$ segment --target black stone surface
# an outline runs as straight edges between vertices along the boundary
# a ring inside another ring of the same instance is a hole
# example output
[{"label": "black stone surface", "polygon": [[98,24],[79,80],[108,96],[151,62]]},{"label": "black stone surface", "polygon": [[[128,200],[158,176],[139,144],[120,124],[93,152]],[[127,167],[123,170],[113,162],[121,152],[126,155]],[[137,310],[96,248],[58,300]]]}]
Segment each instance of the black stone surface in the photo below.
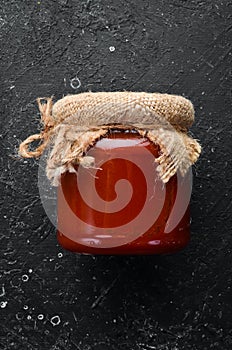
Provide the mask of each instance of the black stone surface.
[{"label": "black stone surface", "polygon": [[[0,86],[1,102],[1,170],[0,181],[1,191],[0,272],[0,350],[49,350],[185,350],[232,349],[232,305],[231,282],[232,276],[231,233],[231,138],[231,83],[232,1],[174,0],[143,1],[97,0],[78,1],[70,0],[2,0],[0,6],[1,82]],[[65,251],[56,242],[55,229],[48,219],[41,204],[37,184],[38,162],[33,160],[24,161],[16,157],[19,142],[40,128],[39,115],[35,101],[37,97],[54,95],[56,100],[64,95],[86,91],[115,91],[124,89],[139,91],[157,91],[183,95],[191,99],[196,109],[196,122],[191,132],[202,142],[203,154],[194,168],[194,188],[192,198],[192,237],[190,245],[179,254],[163,256],[118,257],[112,256],[82,256]]]}]

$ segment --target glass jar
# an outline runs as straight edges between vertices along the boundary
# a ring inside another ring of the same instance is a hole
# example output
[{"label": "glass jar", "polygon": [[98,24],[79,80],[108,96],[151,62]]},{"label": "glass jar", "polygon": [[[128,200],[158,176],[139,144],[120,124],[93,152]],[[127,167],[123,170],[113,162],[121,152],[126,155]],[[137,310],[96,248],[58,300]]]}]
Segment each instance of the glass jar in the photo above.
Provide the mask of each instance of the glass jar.
[{"label": "glass jar", "polygon": [[85,168],[81,166],[76,166],[76,172],[72,173],[68,172],[62,174],[60,184],[58,188],[58,201],[57,205],[58,221],[57,237],[59,242],[64,248],[74,252],[90,254],[158,254],[175,252],[185,247],[190,238],[190,220],[189,201],[191,193],[191,176],[187,175],[181,180],[177,172],[165,185],[159,178],[156,160],[160,153],[159,146],[134,131],[124,131],[115,129],[99,140],[87,151],[85,156],[94,158],[95,166],[91,168]]}]

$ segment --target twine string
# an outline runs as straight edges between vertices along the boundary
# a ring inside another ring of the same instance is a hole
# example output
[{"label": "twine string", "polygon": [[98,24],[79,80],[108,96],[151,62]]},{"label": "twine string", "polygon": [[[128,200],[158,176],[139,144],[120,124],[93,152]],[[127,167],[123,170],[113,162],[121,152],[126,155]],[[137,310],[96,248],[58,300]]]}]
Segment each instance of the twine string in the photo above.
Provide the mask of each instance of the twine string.
[{"label": "twine string", "polygon": [[[36,158],[40,157],[47,145],[49,141],[51,133],[54,128],[55,124],[54,120],[52,116],[52,106],[53,104],[52,97],[48,97],[50,98],[38,98],[37,101],[38,106],[41,116],[41,121],[44,127],[39,134],[34,134],[30,136],[21,143],[19,147],[19,152],[21,156],[27,158],[31,158],[35,157]],[[33,142],[38,140],[42,141],[38,147],[34,150],[29,150],[29,145],[33,143]],[[45,103],[41,101],[46,101]]]}]

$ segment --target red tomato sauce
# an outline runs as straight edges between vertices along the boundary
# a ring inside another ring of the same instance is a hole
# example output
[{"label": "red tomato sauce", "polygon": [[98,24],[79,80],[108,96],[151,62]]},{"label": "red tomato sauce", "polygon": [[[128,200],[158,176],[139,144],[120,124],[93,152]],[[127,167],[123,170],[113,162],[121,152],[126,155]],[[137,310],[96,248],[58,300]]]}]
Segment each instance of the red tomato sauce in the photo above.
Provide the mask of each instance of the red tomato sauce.
[{"label": "red tomato sauce", "polygon": [[95,157],[95,168],[85,168],[76,165],[76,173],[65,172],[61,177],[61,182],[58,188],[58,200],[57,204],[58,222],[57,239],[64,248],[74,252],[90,254],[127,254],[131,255],[140,254],[155,254],[170,253],[182,249],[188,242],[190,238],[190,213],[188,204],[180,218],[172,217],[172,222],[176,223],[170,232],[166,232],[167,223],[174,208],[178,209],[185,195],[185,188],[178,189],[183,192],[177,197],[178,180],[175,174],[166,185],[162,183],[156,170],[157,164],[155,160],[160,154],[159,147],[135,132],[127,132],[114,130],[105,137],[96,142],[85,155]]}]

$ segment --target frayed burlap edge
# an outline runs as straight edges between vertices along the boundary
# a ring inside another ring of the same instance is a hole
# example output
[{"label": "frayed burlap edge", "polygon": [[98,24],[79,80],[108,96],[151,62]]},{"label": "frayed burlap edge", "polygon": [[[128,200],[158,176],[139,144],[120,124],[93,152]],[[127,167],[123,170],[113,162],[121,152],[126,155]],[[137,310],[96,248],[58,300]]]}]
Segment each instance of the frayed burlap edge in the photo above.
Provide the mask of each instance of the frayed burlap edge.
[{"label": "frayed burlap edge", "polygon": [[[94,158],[85,155],[90,146],[113,129],[129,129],[137,131],[140,135],[159,145],[160,149],[160,156],[155,160],[158,164],[157,170],[162,181],[166,183],[178,170],[184,176],[192,164],[198,159],[201,149],[199,142],[187,135],[187,129],[194,121],[194,110],[190,101],[180,96],[171,95],[127,92],[118,92],[116,93],[86,93],[68,96],[60,100],[53,105],[52,98],[39,99],[37,100],[44,128],[40,134],[32,135],[20,144],[19,151],[20,155],[27,158],[38,157],[43,153],[46,148],[50,148],[49,156],[47,162],[47,176],[56,187],[59,183],[60,175],[66,171],[75,172],[75,167],[78,163],[87,168],[95,167]],[[36,140],[43,141],[35,151],[28,151],[29,144]]]}]

